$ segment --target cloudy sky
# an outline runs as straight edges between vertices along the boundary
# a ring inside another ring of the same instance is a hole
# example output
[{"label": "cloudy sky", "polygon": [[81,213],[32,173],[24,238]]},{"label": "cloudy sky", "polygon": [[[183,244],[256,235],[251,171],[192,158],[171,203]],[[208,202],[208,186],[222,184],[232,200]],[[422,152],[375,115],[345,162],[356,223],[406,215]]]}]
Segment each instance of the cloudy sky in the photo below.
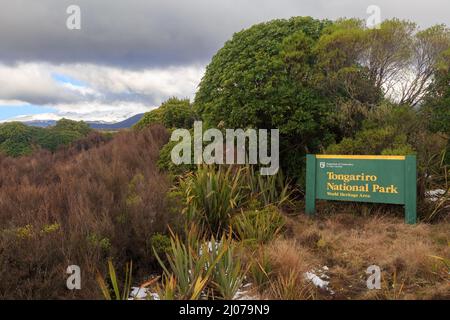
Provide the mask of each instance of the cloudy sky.
[{"label": "cloudy sky", "polygon": [[[367,8],[371,5],[380,6],[382,19],[397,17],[415,21],[424,27],[439,23],[450,25],[450,2],[446,0],[409,1],[403,0],[176,0],[0,0],[0,120],[58,119],[62,117],[87,120],[119,121],[135,114],[150,110],[169,97],[174,96],[192,98],[206,66],[214,54],[232,34],[256,23],[276,18],[285,18],[308,15],[317,18],[368,17]],[[81,10],[81,30],[70,30],[65,26],[69,15],[66,11],[70,5],[78,5]]]}]

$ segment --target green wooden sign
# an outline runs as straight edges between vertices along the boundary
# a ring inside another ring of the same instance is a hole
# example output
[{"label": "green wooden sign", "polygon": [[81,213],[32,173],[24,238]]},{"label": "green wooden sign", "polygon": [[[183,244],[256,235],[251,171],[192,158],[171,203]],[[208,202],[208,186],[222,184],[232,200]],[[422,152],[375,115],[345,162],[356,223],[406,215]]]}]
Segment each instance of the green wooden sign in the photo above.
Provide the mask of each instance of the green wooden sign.
[{"label": "green wooden sign", "polygon": [[306,196],[306,212],[311,215],[315,213],[315,199],[343,201],[350,201],[393,204],[400,204],[405,206],[405,221],[409,224],[416,224],[416,175],[416,156],[382,156],[360,155],[307,155]]}]

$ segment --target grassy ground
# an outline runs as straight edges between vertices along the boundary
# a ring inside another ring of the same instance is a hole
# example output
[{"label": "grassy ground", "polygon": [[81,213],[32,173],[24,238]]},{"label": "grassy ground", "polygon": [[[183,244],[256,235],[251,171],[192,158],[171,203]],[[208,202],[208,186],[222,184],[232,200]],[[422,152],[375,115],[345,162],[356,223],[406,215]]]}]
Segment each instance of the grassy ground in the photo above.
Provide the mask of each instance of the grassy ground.
[{"label": "grassy ground", "polygon": [[[259,291],[259,295],[264,298],[289,298],[289,284],[291,283],[292,291],[298,293],[291,298],[340,299],[450,299],[449,265],[433,256],[450,258],[450,225],[448,221],[433,225],[420,223],[414,226],[404,224],[403,219],[385,216],[373,216],[369,217],[357,216],[352,213],[336,213],[310,219],[303,214],[289,217],[285,232],[279,237],[260,249],[264,252],[260,256],[267,255],[271,265],[270,277],[276,280],[265,289]],[[298,277],[314,268],[316,274],[325,273],[324,280],[329,281],[328,290],[316,289],[312,290],[303,277]],[[366,283],[368,276],[365,270],[371,265],[378,265],[382,271],[381,290],[368,290]],[[277,282],[284,291],[280,294]],[[319,270],[325,266],[328,271]]]}]

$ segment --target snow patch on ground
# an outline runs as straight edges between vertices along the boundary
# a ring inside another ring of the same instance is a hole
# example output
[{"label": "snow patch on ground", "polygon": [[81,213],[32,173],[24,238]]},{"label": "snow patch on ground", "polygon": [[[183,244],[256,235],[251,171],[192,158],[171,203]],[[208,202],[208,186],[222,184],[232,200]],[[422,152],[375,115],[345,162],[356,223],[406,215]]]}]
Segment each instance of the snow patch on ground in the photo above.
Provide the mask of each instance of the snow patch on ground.
[{"label": "snow patch on ground", "polygon": [[250,288],[252,285],[251,283],[247,283],[240,288],[235,295],[232,300],[260,300],[259,297],[250,294],[250,290],[245,290]]},{"label": "snow patch on ground", "polygon": [[426,191],[425,195],[430,201],[435,202],[439,200],[446,192],[445,190],[441,189],[434,189],[436,190],[432,190]]},{"label": "snow patch on ground", "polygon": [[127,300],[160,300],[159,294],[151,292],[146,288],[136,287],[132,287],[131,289],[130,296]]},{"label": "snow patch on ground", "polygon": [[330,279],[330,278],[327,274],[328,270],[330,269],[326,266],[322,266],[324,267],[318,269],[318,270],[313,269],[308,272],[304,273],[304,277],[309,281],[314,284],[314,286],[327,291],[331,294],[334,294],[334,291],[329,288],[330,281],[326,281]]},{"label": "snow patch on ground", "polygon": [[[149,289],[141,287],[132,287],[128,300],[161,300],[158,294],[150,291]],[[233,300],[259,300],[259,297],[251,294],[251,289],[252,285],[251,283],[247,283],[240,288],[237,292],[233,298]]]}]

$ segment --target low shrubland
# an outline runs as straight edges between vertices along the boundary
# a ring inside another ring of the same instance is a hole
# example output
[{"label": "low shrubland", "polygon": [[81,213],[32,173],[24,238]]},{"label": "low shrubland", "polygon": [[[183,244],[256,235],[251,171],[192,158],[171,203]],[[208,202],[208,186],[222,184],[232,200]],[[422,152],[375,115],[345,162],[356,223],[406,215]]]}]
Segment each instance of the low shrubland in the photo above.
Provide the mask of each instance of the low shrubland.
[{"label": "low shrubland", "polygon": [[[91,136],[90,140],[79,141],[67,149],[55,152],[40,151],[30,156],[17,159],[0,156],[0,298],[95,298],[101,296],[94,277],[98,270],[105,270],[107,258],[112,258],[116,265],[121,266],[132,259],[136,267],[135,277],[150,271],[158,264],[152,251],[156,241],[153,234],[166,232],[168,223],[175,225],[176,216],[169,212],[170,202],[166,195],[170,185],[166,176],[158,171],[156,164],[160,148],[168,139],[166,129],[157,126],[140,132],[123,132],[116,135],[112,141],[106,141],[97,136]],[[65,288],[66,268],[71,264],[80,265],[82,272],[82,290],[69,291]]]}]

